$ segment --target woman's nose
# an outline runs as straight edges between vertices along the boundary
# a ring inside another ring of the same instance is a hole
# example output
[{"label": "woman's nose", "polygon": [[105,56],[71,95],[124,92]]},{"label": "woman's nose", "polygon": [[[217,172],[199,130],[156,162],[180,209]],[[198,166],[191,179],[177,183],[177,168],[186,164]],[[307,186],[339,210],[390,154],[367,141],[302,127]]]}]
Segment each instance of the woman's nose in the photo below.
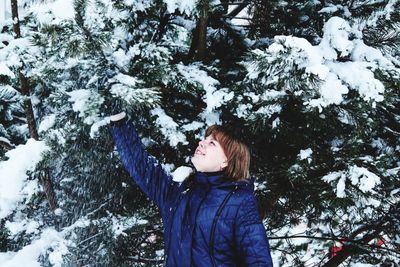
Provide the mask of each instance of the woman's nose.
[{"label": "woman's nose", "polygon": [[199,146],[202,147],[204,146],[204,140],[200,140],[199,142]]}]

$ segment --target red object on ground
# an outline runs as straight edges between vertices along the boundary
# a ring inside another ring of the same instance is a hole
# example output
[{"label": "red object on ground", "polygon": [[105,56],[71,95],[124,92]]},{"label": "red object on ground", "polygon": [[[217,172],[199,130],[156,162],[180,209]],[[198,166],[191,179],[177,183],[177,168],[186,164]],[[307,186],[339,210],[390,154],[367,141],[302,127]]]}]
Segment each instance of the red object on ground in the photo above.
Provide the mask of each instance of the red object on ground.
[{"label": "red object on ground", "polygon": [[[341,240],[340,238],[340,245],[335,245],[329,248],[329,256],[328,254],[329,259],[334,257],[338,254],[337,253],[343,249],[343,245],[346,240],[346,238],[342,238]],[[385,242],[385,240],[383,239],[378,239],[376,243],[377,246],[382,246]]]},{"label": "red object on ground", "polygon": [[340,239],[340,243],[339,245],[335,245],[329,248],[329,253],[328,255],[329,259],[335,257],[339,251],[341,251],[343,249],[343,245],[346,240],[346,238],[342,238]]},{"label": "red object on ground", "polygon": [[338,252],[342,250],[342,246],[333,246],[329,248],[329,256],[327,257],[332,258],[336,256]]}]

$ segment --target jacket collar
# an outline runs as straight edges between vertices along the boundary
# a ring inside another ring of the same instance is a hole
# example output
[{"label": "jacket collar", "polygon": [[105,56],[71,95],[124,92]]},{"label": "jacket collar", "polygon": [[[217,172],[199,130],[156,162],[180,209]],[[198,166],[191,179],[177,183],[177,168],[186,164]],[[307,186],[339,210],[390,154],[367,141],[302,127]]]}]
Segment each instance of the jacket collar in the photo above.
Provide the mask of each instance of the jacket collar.
[{"label": "jacket collar", "polygon": [[208,186],[223,184],[221,183],[225,182],[224,172],[222,171],[218,171],[216,172],[196,172],[195,176],[195,180],[196,184],[205,185],[210,185]]},{"label": "jacket collar", "polygon": [[225,188],[226,187],[231,188],[236,187],[250,191],[254,192],[254,181],[250,180],[232,181],[226,178],[223,171],[211,172],[198,172],[198,170],[195,174],[194,181],[197,186],[202,187],[210,188],[211,187]]}]

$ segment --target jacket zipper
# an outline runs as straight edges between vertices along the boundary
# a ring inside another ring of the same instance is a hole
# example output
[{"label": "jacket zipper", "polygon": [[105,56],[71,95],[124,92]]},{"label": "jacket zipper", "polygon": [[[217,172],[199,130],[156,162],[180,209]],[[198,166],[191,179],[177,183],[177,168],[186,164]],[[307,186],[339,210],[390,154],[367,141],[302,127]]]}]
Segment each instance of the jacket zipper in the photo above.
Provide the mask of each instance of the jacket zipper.
[{"label": "jacket zipper", "polygon": [[228,201],[232,195],[237,189],[238,187],[236,186],[233,190],[229,192],[218,209],[214,218],[211,230],[210,239],[210,256],[212,263],[212,265],[216,267],[217,266],[215,261],[214,254],[214,236],[217,222],[221,214],[223,209]]}]

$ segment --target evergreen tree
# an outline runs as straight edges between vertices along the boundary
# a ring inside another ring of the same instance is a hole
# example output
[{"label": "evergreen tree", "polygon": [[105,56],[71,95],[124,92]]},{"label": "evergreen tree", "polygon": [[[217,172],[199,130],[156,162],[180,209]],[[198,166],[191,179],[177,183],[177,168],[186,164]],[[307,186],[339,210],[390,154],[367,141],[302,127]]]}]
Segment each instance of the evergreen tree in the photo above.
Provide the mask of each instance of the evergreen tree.
[{"label": "evergreen tree", "polygon": [[17,89],[18,87],[15,82],[17,78],[13,70],[14,69],[18,68],[18,50],[18,46],[13,36],[11,20],[0,23],[0,60],[1,58],[0,84],[0,158],[4,159],[4,153],[17,145],[26,141],[27,136],[27,132],[24,126],[26,119],[24,118],[23,99],[20,93]]},{"label": "evergreen tree", "polygon": [[[281,263],[296,266],[313,263],[325,262],[324,266],[337,266],[344,262],[364,262],[374,264],[397,264],[398,249],[397,234],[399,208],[397,199],[398,177],[398,122],[394,122],[398,113],[399,95],[398,43],[381,42],[377,40],[398,39],[398,4],[390,1],[372,5],[362,5],[353,1],[350,6],[325,7],[318,12],[327,19],[322,30],[323,34],[318,38],[308,35],[308,40],[287,36],[275,37],[275,42],[266,49],[252,51],[244,63],[248,71],[246,81],[236,90],[245,92],[238,95],[234,112],[246,121],[252,130],[257,164],[256,169],[269,190],[265,192],[262,185],[260,195],[264,196],[264,209],[273,213],[267,221],[272,233],[273,247],[282,251]],[[328,255],[329,249],[342,241],[340,253]],[[265,19],[270,20],[270,13],[265,13]],[[331,15],[343,15],[347,20],[337,17]]]},{"label": "evergreen tree", "polygon": [[[2,24],[0,55],[0,130],[1,158],[5,159],[4,152],[25,141],[28,137],[27,122],[23,117],[23,96],[16,90],[20,71],[29,81],[40,138],[49,148],[35,170],[27,178],[40,181],[42,188],[5,218],[0,218],[0,250],[17,252],[37,240],[52,240],[40,253],[42,266],[52,266],[58,256],[67,266],[162,266],[162,223],[155,207],[147,200],[122,167],[110,136],[108,126],[115,104],[121,103],[137,128],[148,151],[165,164],[167,171],[189,163],[191,155],[206,126],[216,123],[227,124],[250,145],[252,153],[251,173],[256,180],[256,190],[274,256],[282,266],[335,266],[357,262],[386,266],[398,264],[399,166],[399,6],[398,1],[307,1],[303,3],[292,1],[197,1],[163,0],[99,1],[74,0],[63,2],[63,15],[57,12],[57,2],[38,5],[39,1],[25,1],[26,15],[20,19],[22,36],[19,41],[12,39],[11,22]],[[235,25],[233,18],[246,15],[247,26]],[[50,184],[54,187],[55,195],[45,188]]]}]

